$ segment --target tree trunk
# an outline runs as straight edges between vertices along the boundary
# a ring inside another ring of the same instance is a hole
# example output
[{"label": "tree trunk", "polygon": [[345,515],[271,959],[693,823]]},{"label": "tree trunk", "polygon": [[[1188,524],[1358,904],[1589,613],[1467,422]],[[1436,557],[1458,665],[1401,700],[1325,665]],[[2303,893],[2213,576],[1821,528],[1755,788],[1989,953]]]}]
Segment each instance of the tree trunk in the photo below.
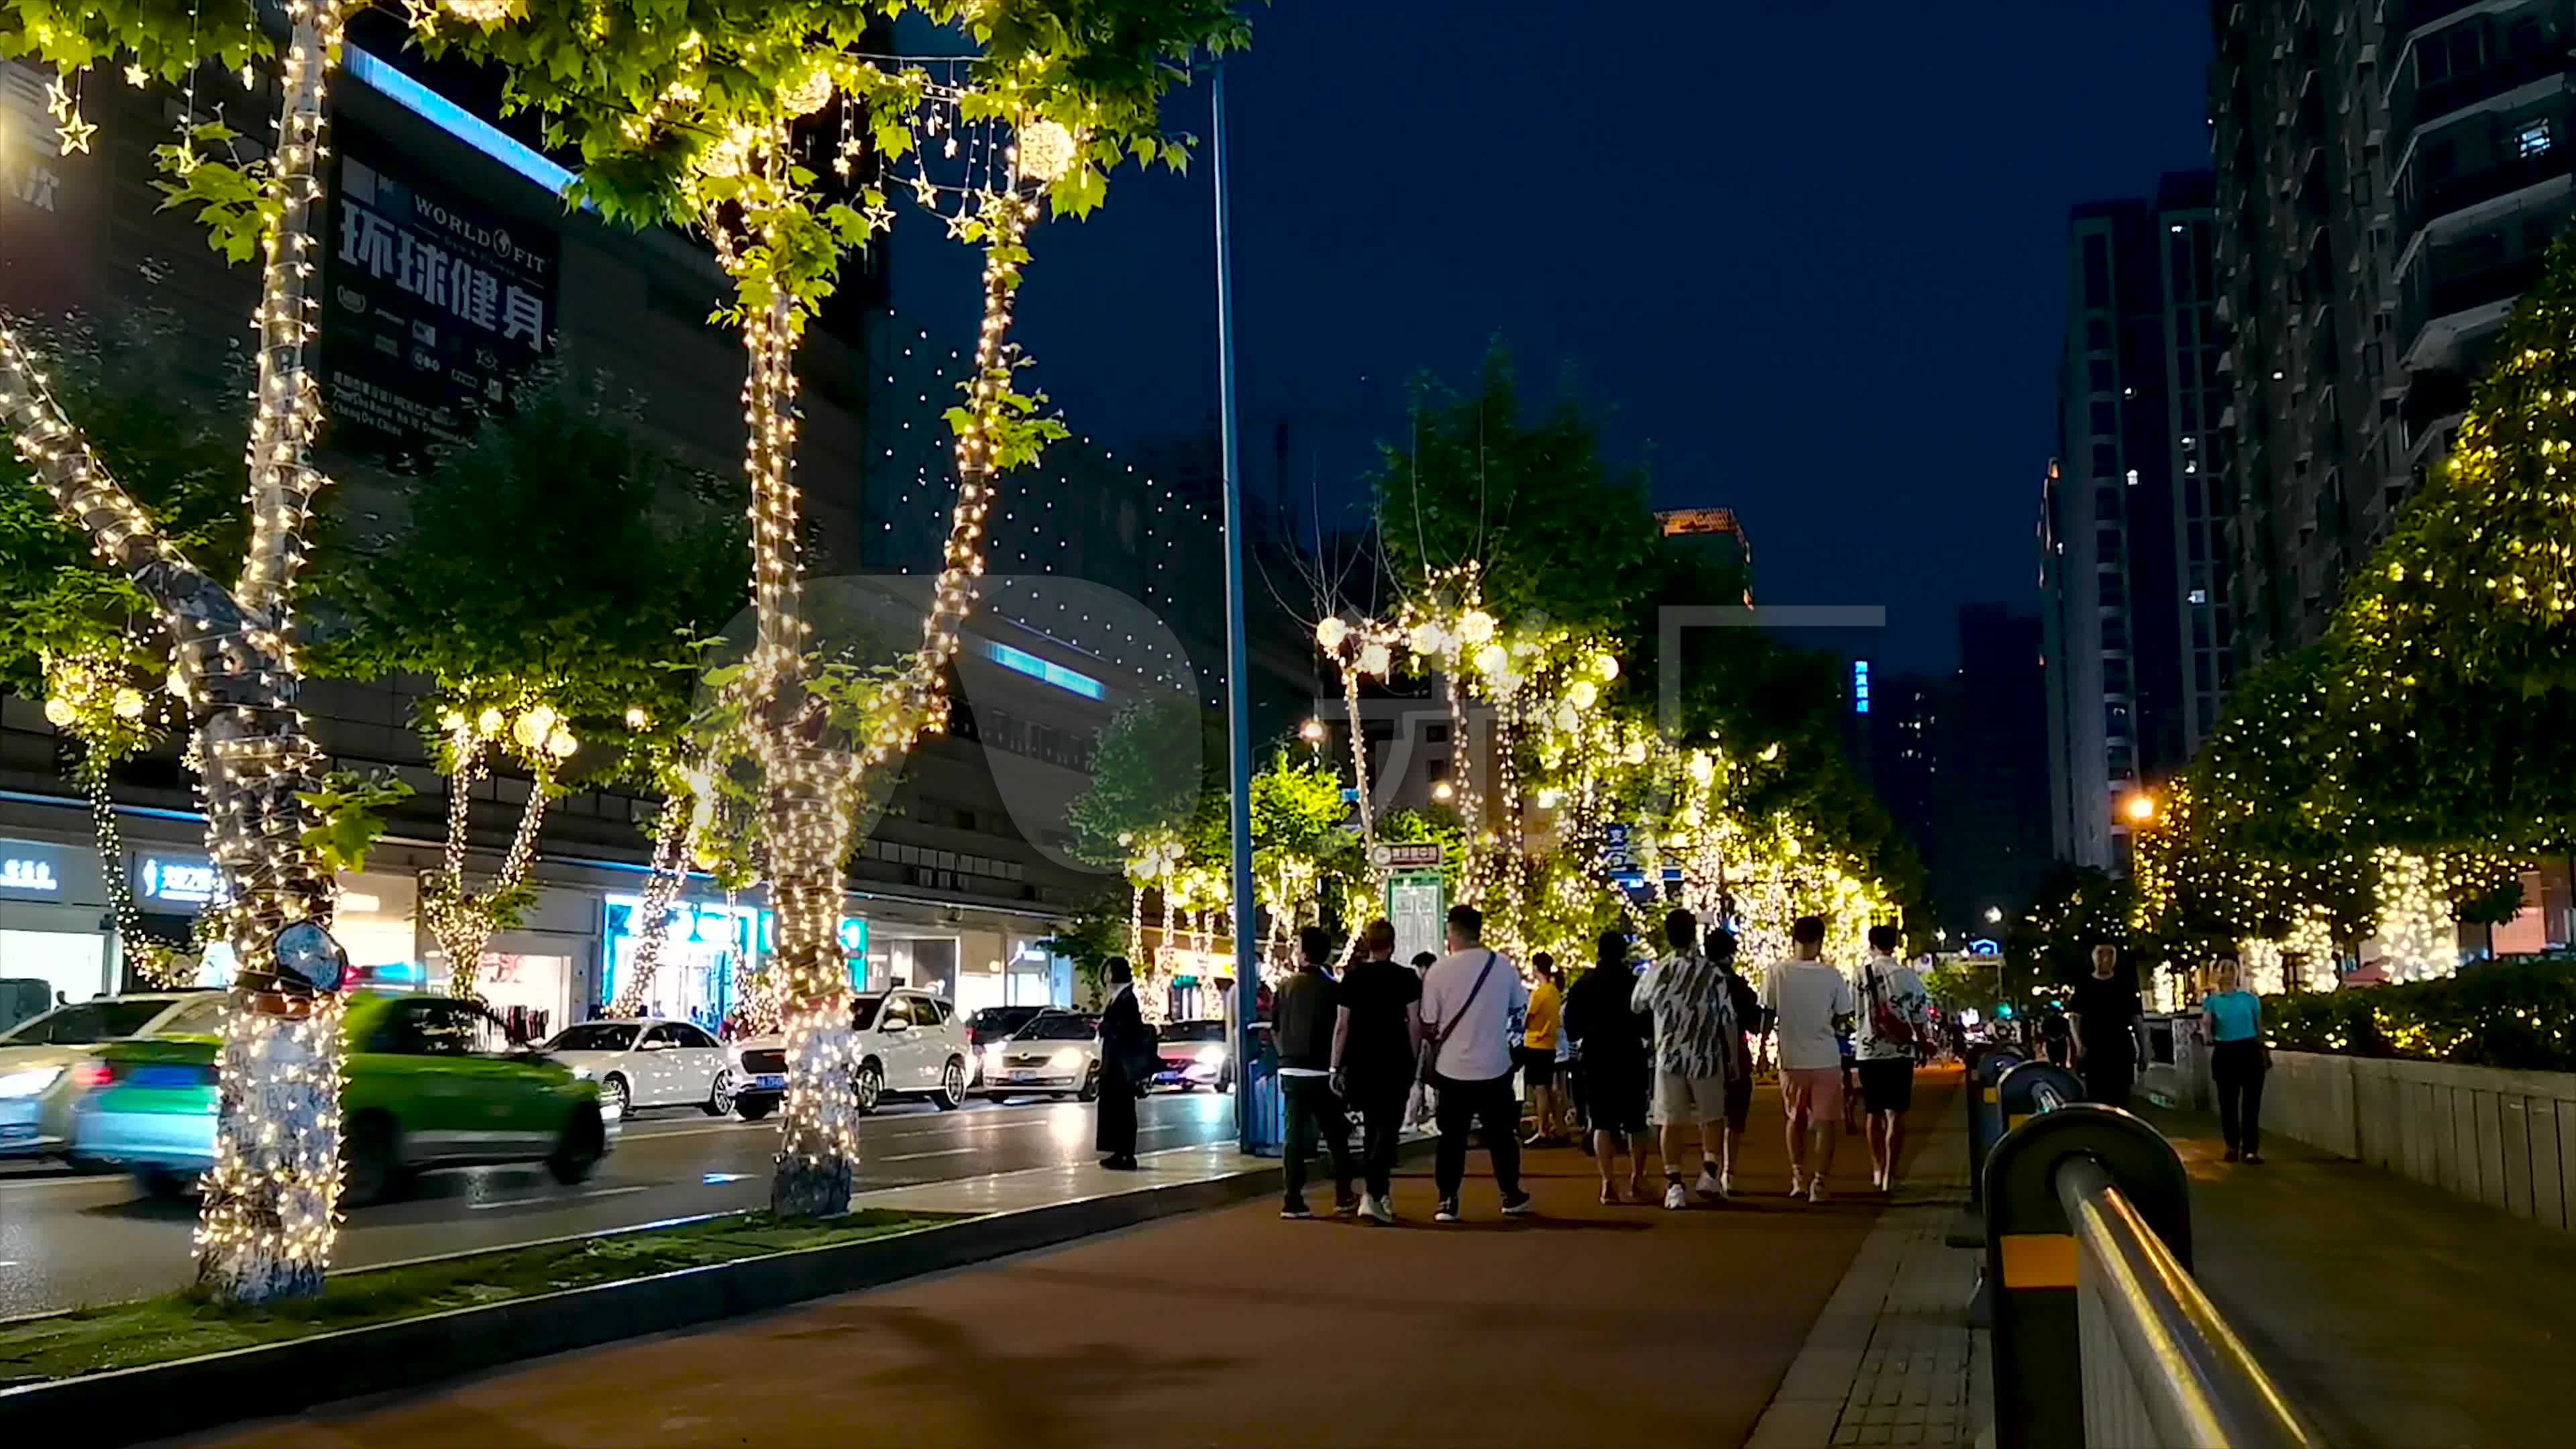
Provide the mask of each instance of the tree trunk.
[{"label": "tree trunk", "polygon": [[692,801],[686,793],[674,792],[665,802],[658,824],[649,872],[633,926],[635,950],[610,1011],[611,1016],[642,1016],[647,1008],[667,930],[667,921],[685,880]]},{"label": "tree trunk", "polygon": [[301,838],[319,820],[297,797],[312,788],[320,759],[296,712],[289,604],[311,494],[321,481],[306,461],[320,406],[302,351],[310,335],[311,205],[318,199],[325,71],[340,35],[337,3],[295,11],[282,83],[283,105],[268,193],[280,213],[265,242],[258,389],[249,446],[251,537],[241,580],[229,593],[187,562],[105,470],[52,399],[13,336],[0,328],[0,416],[62,511],[87,531],[98,554],[156,601],[177,642],[174,665],[197,713],[210,853],[227,886],[226,932],[241,962],[219,1058],[220,1093],[214,1167],[206,1174],[198,1248],[199,1280],[220,1299],[253,1304],[319,1291],[332,1245],[338,1181],[339,1001],[288,992],[265,968],[269,939],[289,920],[329,920],[335,883],[314,869]]},{"label": "tree trunk", "polygon": [[423,913],[450,966],[452,995],[480,1002],[479,977],[481,958],[499,927],[490,903],[517,890],[531,870],[548,803],[552,772],[540,768],[531,779],[530,792],[504,860],[491,885],[478,896],[467,887],[465,868],[470,845],[470,806],[474,789],[487,775],[488,746],[478,742],[470,753],[462,757],[449,780],[448,836],[441,868],[432,890],[423,895]]}]

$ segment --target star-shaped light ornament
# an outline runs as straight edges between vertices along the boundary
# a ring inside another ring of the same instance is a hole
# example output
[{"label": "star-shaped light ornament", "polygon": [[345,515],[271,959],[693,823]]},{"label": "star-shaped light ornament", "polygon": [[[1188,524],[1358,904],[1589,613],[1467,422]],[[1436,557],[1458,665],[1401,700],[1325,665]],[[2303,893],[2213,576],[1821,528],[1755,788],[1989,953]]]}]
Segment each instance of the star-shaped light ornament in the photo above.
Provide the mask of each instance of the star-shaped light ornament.
[{"label": "star-shaped light ornament", "polygon": [[57,126],[61,154],[66,156],[76,153],[89,153],[90,143],[98,128],[94,123],[88,122],[75,112],[70,118],[59,122]]}]

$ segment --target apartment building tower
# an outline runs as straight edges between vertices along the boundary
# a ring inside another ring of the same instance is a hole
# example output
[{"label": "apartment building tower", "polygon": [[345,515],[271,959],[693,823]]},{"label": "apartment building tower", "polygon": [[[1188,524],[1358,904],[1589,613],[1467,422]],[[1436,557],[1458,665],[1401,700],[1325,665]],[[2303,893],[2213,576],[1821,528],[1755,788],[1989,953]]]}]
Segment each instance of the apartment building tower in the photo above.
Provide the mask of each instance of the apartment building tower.
[{"label": "apartment building tower", "polygon": [[2226,408],[2215,308],[2210,177],[2204,172],[2164,176],[2154,196],[2079,206],[2069,219],[2066,326],[2060,369],[2059,452],[2045,480],[2040,528],[2053,848],[2060,859],[2117,871],[2126,868],[2129,804],[2143,784],[2177,770],[2213,726],[2231,675],[2221,416]]},{"label": "apartment building tower", "polygon": [[2362,565],[2408,494],[2442,464],[2506,313],[2533,280],[2570,214],[2569,89],[2576,0],[2222,0],[2211,9],[2218,40],[2210,81],[2222,319],[2230,334],[2226,360],[2239,662],[2255,663],[2319,638],[2350,574]]}]

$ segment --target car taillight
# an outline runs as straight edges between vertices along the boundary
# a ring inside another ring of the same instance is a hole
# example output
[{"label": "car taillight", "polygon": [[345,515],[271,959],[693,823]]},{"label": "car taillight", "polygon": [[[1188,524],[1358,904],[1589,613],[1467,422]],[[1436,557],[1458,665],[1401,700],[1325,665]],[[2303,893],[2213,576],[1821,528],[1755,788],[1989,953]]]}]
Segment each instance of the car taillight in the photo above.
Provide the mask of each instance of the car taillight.
[{"label": "car taillight", "polygon": [[109,1085],[115,1078],[115,1072],[108,1064],[99,1062],[85,1062],[72,1069],[73,1082],[82,1089],[95,1089]]}]

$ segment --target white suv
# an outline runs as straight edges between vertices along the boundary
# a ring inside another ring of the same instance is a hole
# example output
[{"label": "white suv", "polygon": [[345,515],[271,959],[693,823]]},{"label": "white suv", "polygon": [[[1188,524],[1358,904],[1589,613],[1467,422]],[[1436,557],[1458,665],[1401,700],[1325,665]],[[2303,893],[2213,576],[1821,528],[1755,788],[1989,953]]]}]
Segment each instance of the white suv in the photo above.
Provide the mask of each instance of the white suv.
[{"label": "white suv", "polygon": [[[951,1003],[923,992],[905,989],[857,996],[852,1009],[853,1047],[857,1057],[852,1084],[857,1111],[868,1115],[887,1097],[927,1097],[945,1111],[963,1105],[971,1070],[967,1029]],[[785,1037],[774,1034],[742,1040],[731,1045],[734,1111],[746,1121],[768,1116],[783,1096],[786,1084]]]}]

